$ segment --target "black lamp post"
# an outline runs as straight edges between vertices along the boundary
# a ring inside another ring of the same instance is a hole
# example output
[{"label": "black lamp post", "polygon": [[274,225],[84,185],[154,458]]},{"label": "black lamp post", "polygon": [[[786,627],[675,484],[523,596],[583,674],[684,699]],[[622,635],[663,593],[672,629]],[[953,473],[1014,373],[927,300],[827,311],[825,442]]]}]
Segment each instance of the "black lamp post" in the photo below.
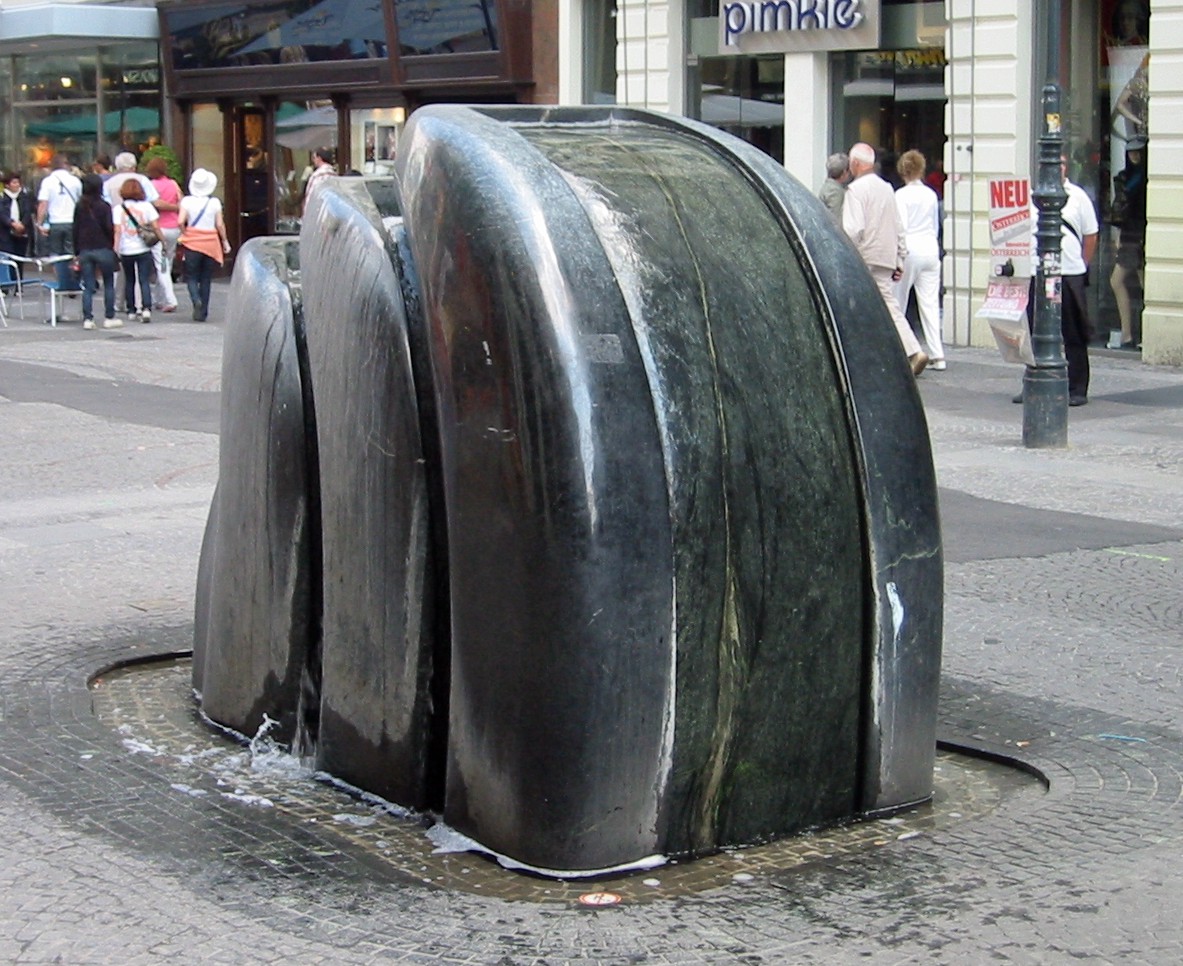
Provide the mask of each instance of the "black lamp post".
[{"label": "black lamp post", "polygon": [[1061,210],[1066,200],[1061,163],[1063,144],[1061,117],[1061,90],[1059,84],[1060,0],[1047,0],[1049,30],[1047,79],[1041,97],[1043,120],[1039,144],[1038,173],[1032,196],[1039,213],[1036,235],[1038,260],[1034,289],[1033,364],[1026,368],[1023,384],[1023,443],[1026,448],[1062,448],[1067,446],[1068,382],[1062,340]]}]

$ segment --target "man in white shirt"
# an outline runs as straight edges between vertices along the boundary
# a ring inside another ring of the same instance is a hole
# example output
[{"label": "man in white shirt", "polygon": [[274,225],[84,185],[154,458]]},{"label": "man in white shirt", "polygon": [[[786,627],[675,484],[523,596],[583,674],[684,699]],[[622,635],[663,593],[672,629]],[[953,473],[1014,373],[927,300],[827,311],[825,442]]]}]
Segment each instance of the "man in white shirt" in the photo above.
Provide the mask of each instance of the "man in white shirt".
[{"label": "man in white shirt", "polygon": [[137,163],[135,155],[130,152],[122,152],[115,157],[115,173],[106,179],[103,186],[103,198],[113,207],[119,206],[122,202],[121,187],[130,178],[139,181],[144,191],[144,200],[154,204],[159,198],[159,193],[148,177],[136,171]]},{"label": "man in white shirt", "polygon": [[[81,180],[70,172],[68,160],[65,155],[57,154],[51,160],[52,172],[42,180],[39,188],[36,221],[39,231],[46,240],[46,251],[51,256],[73,255],[73,222],[75,206],[81,195],[82,187]],[[64,291],[78,288],[77,280],[69,267],[69,261],[64,259],[54,264],[59,290]]]},{"label": "man in white shirt", "polygon": [[894,322],[899,338],[914,374],[918,375],[929,362],[899,305],[895,292],[895,284],[901,278],[906,250],[892,186],[875,173],[875,152],[869,145],[859,142],[849,150],[849,164],[853,179],[848,186],[842,209],[842,224],[844,230],[854,243],[870,272]]},{"label": "man in white shirt", "polygon": [[317,147],[312,154],[313,170],[309,176],[305,186],[304,208],[305,212],[314,187],[323,180],[336,175],[335,163],[335,150],[329,147]]},{"label": "man in white shirt", "polygon": [[[136,171],[137,159],[131,152],[120,152],[115,159],[115,172],[103,182],[103,197],[114,209],[119,207],[123,202],[121,191],[123,184],[130,179],[138,180],[144,192],[144,200],[153,203],[159,200],[159,192],[147,176]],[[134,306],[124,306],[125,287],[120,284],[117,288],[118,312],[123,313],[125,309],[134,310]]]},{"label": "man in white shirt", "polygon": [[[1092,200],[1083,189],[1068,179],[1066,159],[1061,159],[1063,183],[1067,196],[1061,215],[1061,327],[1068,379],[1069,405],[1075,407],[1087,404],[1090,373],[1088,346],[1092,333],[1087,301],[1087,272],[1097,247],[1099,226]],[[1032,281],[1028,303],[1028,322],[1033,326],[1034,304],[1037,293],[1035,283],[1038,256],[1033,250],[1031,271]],[[1038,210],[1032,204],[1032,218],[1037,226]],[[1013,401],[1022,402],[1021,392]]]}]

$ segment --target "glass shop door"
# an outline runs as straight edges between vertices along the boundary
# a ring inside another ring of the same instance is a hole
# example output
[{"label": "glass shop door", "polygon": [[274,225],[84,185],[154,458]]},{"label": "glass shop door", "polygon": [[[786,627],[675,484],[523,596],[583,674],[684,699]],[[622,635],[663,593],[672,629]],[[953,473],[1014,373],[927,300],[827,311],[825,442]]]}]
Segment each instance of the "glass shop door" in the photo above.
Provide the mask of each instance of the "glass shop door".
[{"label": "glass shop door", "polygon": [[260,107],[238,107],[236,111],[236,150],[235,165],[238,175],[238,245],[254,237],[271,233],[270,224],[270,158],[266,137],[265,110]]}]

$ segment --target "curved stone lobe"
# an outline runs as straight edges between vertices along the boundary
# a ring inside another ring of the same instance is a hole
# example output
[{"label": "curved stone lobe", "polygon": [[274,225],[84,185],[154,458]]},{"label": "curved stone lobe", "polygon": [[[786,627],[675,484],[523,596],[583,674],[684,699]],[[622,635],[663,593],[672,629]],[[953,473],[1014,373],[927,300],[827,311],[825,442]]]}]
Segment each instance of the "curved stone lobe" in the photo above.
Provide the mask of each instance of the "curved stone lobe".
[{"label": "curved stone lobe", "polygon": [[277,735],[288,742],[294,736],[301,678],[315,633],[315,524],[313,520],[299,342],[300,334],[299,292],[289,274],[289,258],[295,259],[295,240],[256,239],[241,248],[235,269],[223,351],[219,481],[203,548],[197,607],[204,615],[195,652],[194,681],[203,694],[203,709],[212,719],[250,736],[256,732],[267,716],[281,723]]},{"label": "curved stone lobe", "polygon": [[305,216],[300,240],[306,328],[319,457],[323,561],[323,604],[318,767],[409,807],[424,808],[435,803],[429,786],[443,779],[432,768],[431,686],[436,635],[426,475],[404,305],[394,262],[394,244],[361,179],[333,178],[316,193]]}]

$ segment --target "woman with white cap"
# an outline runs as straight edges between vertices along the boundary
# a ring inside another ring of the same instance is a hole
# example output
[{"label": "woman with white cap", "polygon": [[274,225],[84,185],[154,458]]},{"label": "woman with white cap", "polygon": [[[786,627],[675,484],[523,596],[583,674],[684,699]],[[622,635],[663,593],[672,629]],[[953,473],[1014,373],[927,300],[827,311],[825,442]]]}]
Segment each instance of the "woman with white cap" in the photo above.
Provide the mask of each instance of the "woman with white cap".
[{"label": "woman with white cap", "polygon": [[220,200],[212,196],[217,184],[217,176],[205,168],[197,168],[191,175],[188,186],[190,192],[181,200],[177,223],[181,229],[179,244],[185,248],[185,266],[186,280],[193,307],[193,320],[205,321],[208,313],[211,281],[215,265],[221,265],[230,248],[227,238]]}]

